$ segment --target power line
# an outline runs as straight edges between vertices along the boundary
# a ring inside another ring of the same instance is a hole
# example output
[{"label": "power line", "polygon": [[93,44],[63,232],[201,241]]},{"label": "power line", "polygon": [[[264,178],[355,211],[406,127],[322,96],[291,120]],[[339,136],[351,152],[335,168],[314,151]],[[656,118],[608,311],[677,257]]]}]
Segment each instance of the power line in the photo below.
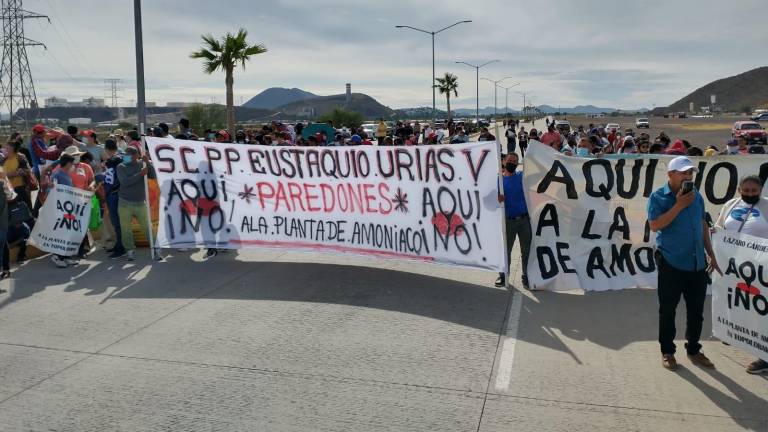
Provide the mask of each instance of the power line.
[{"label": "power line", "polygon": [[2,47],[3,51],[0,66],[0,91],[2,98],[0,102],[0,108],[7,107],[12,125],[16,109],[20,109],[26,128],[30,109],[38,109],[38,104],[26,50],[26,46],[46,46],[41,43],[25,37],[24,30],[24,20],[44,18],[50,22],[50,17],[25,10],[22,5],[22,0],[2,0],[0,7],[0,18],[3,32]]}]

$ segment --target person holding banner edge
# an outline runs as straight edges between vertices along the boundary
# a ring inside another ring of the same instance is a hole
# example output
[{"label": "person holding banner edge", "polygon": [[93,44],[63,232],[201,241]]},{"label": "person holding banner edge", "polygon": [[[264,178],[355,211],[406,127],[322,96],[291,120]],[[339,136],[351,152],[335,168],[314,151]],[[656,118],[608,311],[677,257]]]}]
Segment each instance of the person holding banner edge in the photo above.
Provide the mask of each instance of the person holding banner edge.
[{"label": "person holding banner edge", "polygon": [[[523,181],[523,173],[516,171],[519,162],[518,155],[510,152],[503,160],[503,193],[499,195],[499,202],[504,202],[505,212],[506,253],[508,260],[515,241],[519,236],[522,262],[522,283],[525,288],[529,288],[527,270],[532,231],[527,207],[524,196]],[[500,273],[494,285],[500,287],[506,286],[507,282],[506,277],[509,272],[505,273]]]},{"label": "person holding banner edge", "polygon": [[[761,197],[763,182],[759,176],[751,175],[741,179],[739,183],[739,192],[741,196],[732,199],[724,205],[715,224],[715,228],[733,232],[742,233],[762,238],[768,238],[768,199]],[[751,374],[759,374],[768,372],[768,361],[757,359],[747,366],[746,371]]]},{"label": "person holding banner edge", "polygon": [[682,295],[686,303],[686,349],[688,357],[694,364],[713,369],[714,365],[701,351],[700,338],[704,319],[703,315],[709,275],[713,269],[721,273],[711,244],[710,231],[705,219],[705,210],[703,198],[693,187],[693,173],[699,171],[689,158],[681,156],[670,160],[667,170],[669,182],[650,196],[647,207],[650,230],[657,233],[655,256],[658,268],[659,338],[663,367],[671,371],[677,368],[674,339],[676,334],[675,321],[676,309]]}]

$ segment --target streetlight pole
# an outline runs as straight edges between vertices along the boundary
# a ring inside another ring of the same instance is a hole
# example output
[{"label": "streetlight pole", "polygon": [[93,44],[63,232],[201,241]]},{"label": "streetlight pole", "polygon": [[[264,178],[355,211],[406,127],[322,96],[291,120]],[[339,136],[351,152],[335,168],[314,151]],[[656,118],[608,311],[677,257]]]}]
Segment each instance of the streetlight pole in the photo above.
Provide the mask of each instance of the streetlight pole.
[{"label": "streetlight pole", "polygon": [[499,62],[499,60],[492,60],[487,62],[480,65],[474,65],[466,62],[460,61],[454,62],[458,64],[463,64],[471,67],[476,69],[476,123],[479,128],[479,69],[490,64],[495,62]]},{"label": "streetlight pole", "polygon": [[146,113],[145,90],[144,76],[143,53],[143,42],[141,12],[141,0],[134,0],[135,43],[136,55],[137,94],[137,119],[140,134],[145,132],[146,128]]},{"label": "streetlight pole", "polygon": [[[483,77],[482,79],[490,82],[494,84],[494,117],[497,117],[497,92],[498,84],[503,81],[511,78],[513,77],[508,76],[497,80],[492,80],[488,78]],[[510,87],[508,88],[512,88],[520,84],[521,83],[516,83]],[[498,121],[496,120],[498,119],[494,118],[494,122]]]},{"label": "streetlight pole", "polygon": [[434,126],[436,119],[436,100],[435,77],[435,35],[463,23],[471,23],[473,20],[463,20],[436,31],[430,31],[405,25],[397,25],[396,28],[406,28],[431,35],[432,43],[432,76],[431,80],[433,105],[432,103],[432,125]]}]

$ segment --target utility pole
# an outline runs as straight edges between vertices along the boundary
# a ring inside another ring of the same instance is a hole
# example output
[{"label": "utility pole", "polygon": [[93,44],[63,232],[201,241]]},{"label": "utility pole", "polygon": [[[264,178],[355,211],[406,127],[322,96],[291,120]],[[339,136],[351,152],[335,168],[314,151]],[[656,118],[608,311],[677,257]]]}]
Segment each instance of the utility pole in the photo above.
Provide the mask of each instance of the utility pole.
[{"label": "utility pole", "polygon": [[435,35],[458,25],[472,22],[472,20],[463,20],[436,31],[430,31],[405,25],[394,26],[399,29],[405,28],[432,35],[431,36],[432,48],[432,76],[431,80],[432,90],[432,126],[434,127],[436,119],[436,99],[435,76]]},{"label": "utility pole", "polygon": [[144,76],[143,53],[143,39],[141,13],[141,0],[134,0],[135,43],[136,55],[137,96],[137,114],[139,133],[144,133],[146,130],[146,112],[145,89]]},{"label": "utility pole", "polygon": [[25,47],[32,46],[42,46],[47,49],[44,44],[25,37],[24,28],[24,20],[44,18],[50,23],[50,17],[22,9],[22,0],[2,0],[0,7],[0,17],[3,29],[3,39],[2,44],[3,52],[2,61],[0,65],[0,92],[2,96],[0,103],[0,109],[5,106],[10,114],[10,124],[13,125],[15,110],[21,110],[25,128],[28,128],[29,110],[38,108],[34,84]]},{"label": "utility pole", "polygon": [[499,60],[492,60],[487,62],[480,65],[476,65],[461,61],[456,61],[457,64],[463,64],[475,68],[476,72],[476,124],[479,128],[479,69],[492,63],[499,62]]},{"label": "utility pole", "polygon": [[112,107],[117,107],[117,101],[120,97],[118,94],[119,91],[121,91],[120,84],[122,84],[122,79],[116,79],[112,78],[110,79],[105,79],[105,83],[109,85],[111,95],[111,99]]},{"label": "utility pole", "polygon": [[[503,81],[511,78],[513,78],[508,76],[497,80],[492,80],[488,78],[483,77],[482,79],[490,82],[494,84],[494,117],[497,117],[497,92],[498,84]],[[509,87],[510,88],[511,88],[515,87],[521,83],[516,83]],[[496,120],[498,119],[494,118],[494,122],[498,121]]]}]

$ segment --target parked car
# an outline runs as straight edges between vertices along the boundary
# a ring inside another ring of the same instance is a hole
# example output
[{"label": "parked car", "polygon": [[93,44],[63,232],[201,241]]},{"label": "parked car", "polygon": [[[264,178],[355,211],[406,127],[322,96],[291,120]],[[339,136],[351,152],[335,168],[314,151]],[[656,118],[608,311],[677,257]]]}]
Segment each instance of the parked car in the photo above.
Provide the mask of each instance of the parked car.
[{"label": "parked car", "polygon": [[564,120],[556,120],[555,122],[555,126],[556,130],[562,134],[566,134],[570,133],[571,129],[570,123],[568,121]]},{"label": "parked car", "polygon": [[764,112],[756,115],[751,118],[754,121],[760,122],[761,121],[768,121],[768,112]]},{"label": "parked car", "polygon": [[637,129],[644,128],[648,129],[650,126],[649,119],[647,118],[637,118],[635,124]]},{"label": "parked car", "polygon": [[378,125],[377,124],[369,123],[365,123],[367,124],[362,124],[361,126],[363,130],[366,134],[369,139],[375,139],[377,129]]},{"label": "parked car", "polygon": [[738,121],[734,123],[732,131],[732,137],[734,138],[742,136],[746,137],[749,143],[759,143],[764,145],[768,143],[768,134],[761,125],[753,121]]},{"label": "parked car", "polygon": [[621,128],[620,124],[614,123],[607,123],[605,127],[606,132],[610,133],[611,132],[617,132],[621,130]]}]

